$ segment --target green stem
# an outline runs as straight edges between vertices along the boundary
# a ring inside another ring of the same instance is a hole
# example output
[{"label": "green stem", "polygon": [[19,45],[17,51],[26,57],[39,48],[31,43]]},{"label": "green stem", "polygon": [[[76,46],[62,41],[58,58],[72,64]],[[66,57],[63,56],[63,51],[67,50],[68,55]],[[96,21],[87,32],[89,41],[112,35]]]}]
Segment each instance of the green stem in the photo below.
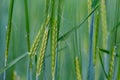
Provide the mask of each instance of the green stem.
[{"label": "green stem", "polygon": [[26,23],[26,27],[27,37],[27,41],[28,53],[30,50],[30,37],[29,24],[29,20],[28,7],[27,0],[24,0],[25,10]]},{"label": "green stem", "polygon": [[[7,29],[6,41],[6,45],[5,58],[5,64],[4,65],[6,66],[8,58],[8,54],[10,41],[11,32],[12,20],[13,10],[14,0],[11,0],[9,10],[8,22]],[[4,75],[2,76],[4,76],[4,80],[6,79],[6,71],[4,71]]]},{"label": "green stem", "polygon": [[98,39],[99,27],[99,12],[97,10],[97,13],[95,17],[95,26],[94,39],[93,47],[95,48],[93,48],[94,52],[94,61],[93,62],[95,67],[96,63],[97,51],[97,47]]},{"label": "green stem", "polygon": [[100,56],[100,51],[98,50],[100,61],[103,71],[107,79],[108,79],[108,76],[105,70],[104,66],[101,55]]},{"label": "green stem", "polygon": [[50,0],[45,0],[46,2],[45,13],[45,20],[47,18],[49,11],[49,6]]},{"label": "green stem", "polygon": [[[29,29],[30,31],[29,26],[29,19],[28,8],[28,4],[27,0],[24,0],[25,11],[26,23],[26,31],[27,37],[26,35],[27,40],[27,44],[28,52],[30,52],[30,33]],[[31,60],[28,60],[27,75],[27,80],[33,79],[29,77],[31,77],[33,76],[29,73],[32,73],[29,67],[29,61]],[[28,59],[30,59],[29,57]]]}]

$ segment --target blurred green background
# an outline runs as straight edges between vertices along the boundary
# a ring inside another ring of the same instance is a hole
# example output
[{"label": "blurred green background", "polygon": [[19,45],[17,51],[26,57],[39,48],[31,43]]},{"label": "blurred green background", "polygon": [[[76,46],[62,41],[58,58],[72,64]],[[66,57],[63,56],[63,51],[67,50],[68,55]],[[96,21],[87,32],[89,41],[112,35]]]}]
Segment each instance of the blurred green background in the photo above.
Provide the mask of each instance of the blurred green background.
[{"label": "blurred green background", "polygon": [[[80,67],[82,74],[82,80],[87,80],[88,66],[88,64],[89,42],[88,21],[86,21],[80,28],[76,30],[77,32],[77,41],[75,38],[75,33],[73,33],[65,40],[59,42],[60,47],[66,47],[66,48],[59,52],[60,62],[59,67],[60,69],[59,74],[60,78],[58,79],[63,80],[76,80],[76,75],[75,70],[74,59],[75,53],[79,53],[80,64],[81,62]],[[15,0],[14,3],[13,14],[12,25],[12,29],[10,42],[9,51],[8,63],[9,63],[18,57],[26,52],[27,52],[27,48],[26,31],[25,12],[24,0]],[[87,0],[64,0],[63,15],[64,16],[60,15],[61,19],[60,36],[72,29],[74,26],[79,25],[81,21],[83,21],[88,14],[88,5]],[[33,42],[44,19],[45,0],[28,0],[28,12],[29,16],[30,34],[30,44],[31,46]],[[8,14],[9,10],[10,0],[0,0],[0,70],[4,65],[4,58],[6,39],[6,33],[8,18]],[[18,80],[26,80],[27,68],[28,57],[26,57],[7,70],[7,75],[6,80],[12,80],[12,77],[13,69],[16,74]],[[107,15],[108,33],[110,33],[110,32],[114,26],[115,15],[116,5],[116,0],[106,0]],[[97,57],[96,61],[97,63],[96,76],[95,80],[103,80],[104,75],[99,59],[98,54]],[[47,57],[45,58],[46,80],[51,80],[51,57]],[[108,34],[110,35],[108,39],[108,50],[110,50],[113,44],[114,32],[112,34]],[[118,54],[120,51],[120,35],[119,37],[120,32],[120,28],[118,28],[117,44],[118,43],[117,50]],[[98,45],[102,47],[101,36],[101,32],[102,34],[101,27],[101,23],[100,21],[99,30]],[[49,42],[47,48],[46,56],[50,54],[50,47]],[[0,80],[3,80],[3,74],[0,74]],[[43,79],[43,75],[39,76],[42,77],[39,79]]]}]

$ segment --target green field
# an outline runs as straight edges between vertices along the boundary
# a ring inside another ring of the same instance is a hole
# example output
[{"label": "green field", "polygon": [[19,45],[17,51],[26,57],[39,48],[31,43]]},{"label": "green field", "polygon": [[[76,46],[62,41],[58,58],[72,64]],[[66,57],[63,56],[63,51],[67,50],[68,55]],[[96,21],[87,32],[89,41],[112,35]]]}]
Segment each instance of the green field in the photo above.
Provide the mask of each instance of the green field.
[{"label": "green field", "polygon": [[120,31],[120,0],[0,0],[0,80],[120,80],[120,35],[119,37]]}]

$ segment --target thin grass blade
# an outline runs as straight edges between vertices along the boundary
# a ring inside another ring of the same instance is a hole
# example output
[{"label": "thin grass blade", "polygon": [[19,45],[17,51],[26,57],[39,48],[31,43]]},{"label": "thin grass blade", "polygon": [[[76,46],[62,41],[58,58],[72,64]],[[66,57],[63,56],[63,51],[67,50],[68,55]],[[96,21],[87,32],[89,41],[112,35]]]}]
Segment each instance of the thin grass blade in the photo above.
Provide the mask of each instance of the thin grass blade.
[{"label": "thin grass blade", "polygon": [[1,69],[0,70],[0,75],[2,73],[11,67],[24,58],[29,54],[27,51],[26,53],[17,58],[10,63],[6,65],[6,66]]}]

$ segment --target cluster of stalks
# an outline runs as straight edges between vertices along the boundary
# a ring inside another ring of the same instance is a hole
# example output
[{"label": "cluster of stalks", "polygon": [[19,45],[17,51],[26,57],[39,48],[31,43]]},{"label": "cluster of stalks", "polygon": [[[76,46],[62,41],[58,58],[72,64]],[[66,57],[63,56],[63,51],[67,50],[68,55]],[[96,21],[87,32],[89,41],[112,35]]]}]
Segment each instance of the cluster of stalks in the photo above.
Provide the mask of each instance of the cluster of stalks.
[{"label": "cluster of stalks", "polygon": [[[117,49],[117,40],[119,21],[119,17],[120,10],[119,8],[120,0],[116,0],[116,10],[114,26],[116,28],[113,30],[114,34],[114,38],[113,43],[114,43],[111,48],[111,50],[110,51],[108,45],[111,42],[107,39],[112,37],[107,34],[111,34],[113,33],[109,33],[108,26],[107,14],[108,14],[106,9],[107,5],[106,4],[106,0],[88,0],[88,15],[80,24],[76,26],[76,25],[69,31],[61,36],[59,36],[62,18],[61,17],[63,14],[63,4],[64,0],[45,0],[44,20],[43,21],[42,25],[41,25],[37,34],[33,42],[30,42],[30,34],[29,17],[29,13],[28,0],[24,0],[25,14],[26,27],[26,31],[27,37],[26,36],[27,46],[27,53],[19,57],[9,64],[8,63],[8,56],[11,37],[12,25],[13,8],[14,6],[14,0],[10,0],[10,4],[8,20],[6,35],[6,42],[5,55],[4,66],[6,66],[2,69],[0,69],[0,73],[4,72],[3,79],[6,80],[6,70],[28,55],[27,77],[27,80],[34,80],[34,74],[35,72],[35,79],[38,80],[43,78],[46,79],[46,76],[41,77],[42,73],[44,72],[45,74],[42,75],[46,75],[45,70],[46,70],[46,65],[45,67],[46,61],[46,53],[48,45],[49,39],[50,41],[50,49],[51,65],[50,69],[51,75],[51,79],[54,80],[60,80],[60,76],[57,75],[60,74],[60,64],[61,58],[58,59],[59,54],[59,44],[58,42],[66,40],[67,37],[73,32],[75,32],[74,39],[74,53],[74,59],[75,63],[74,64],[74,68],[77,80],[82,80],[83,76],[82,66],[81,55],[82,53],[79,48],[80,48],[80,41],[78,40],[78,36],[79,36],[77,31],[82,25],[83,24],[88,20],[88,27],[89,39],[88,37],[89,45],[89,51],[88,57],[89,59],[88,64],[88,68],[87,79],[89,80],[93,80],[97,79],[96,76],[97,64],[98,66],[97,59],[98,56],[102,67],[102,68],[104,75],[104,79],[112,80],[114,79],[118,80],[120,79],[120,56],[118,56]],[[15,71],[13,73],[13,80],[17,79],[16,77],[17,75]],[[102,40],[102,44],[100,46],[98,42],[100,42],[99,38],[103,39]],[[34,66],[33,63],[34,63],[36,58],[35,56],[37,56],[36,64]],[[116,62],[119,66],[119,67],[114,66]],[[116,61],[117,57],[119,58],[118,62]],[[117,73],[117,78],[116,76],[114,73]],[[101,52],[103,52],[102,56],[101,57]],[[30,43],[32,43],[32,46],[30,46]],[[101,32],[103,34],[98,34]],[[35,67],[35,71],[34,72],[34,67]],[[118,70],[118,72],[114,71]],[[102,45],[102,48],[100,47]]]}]

